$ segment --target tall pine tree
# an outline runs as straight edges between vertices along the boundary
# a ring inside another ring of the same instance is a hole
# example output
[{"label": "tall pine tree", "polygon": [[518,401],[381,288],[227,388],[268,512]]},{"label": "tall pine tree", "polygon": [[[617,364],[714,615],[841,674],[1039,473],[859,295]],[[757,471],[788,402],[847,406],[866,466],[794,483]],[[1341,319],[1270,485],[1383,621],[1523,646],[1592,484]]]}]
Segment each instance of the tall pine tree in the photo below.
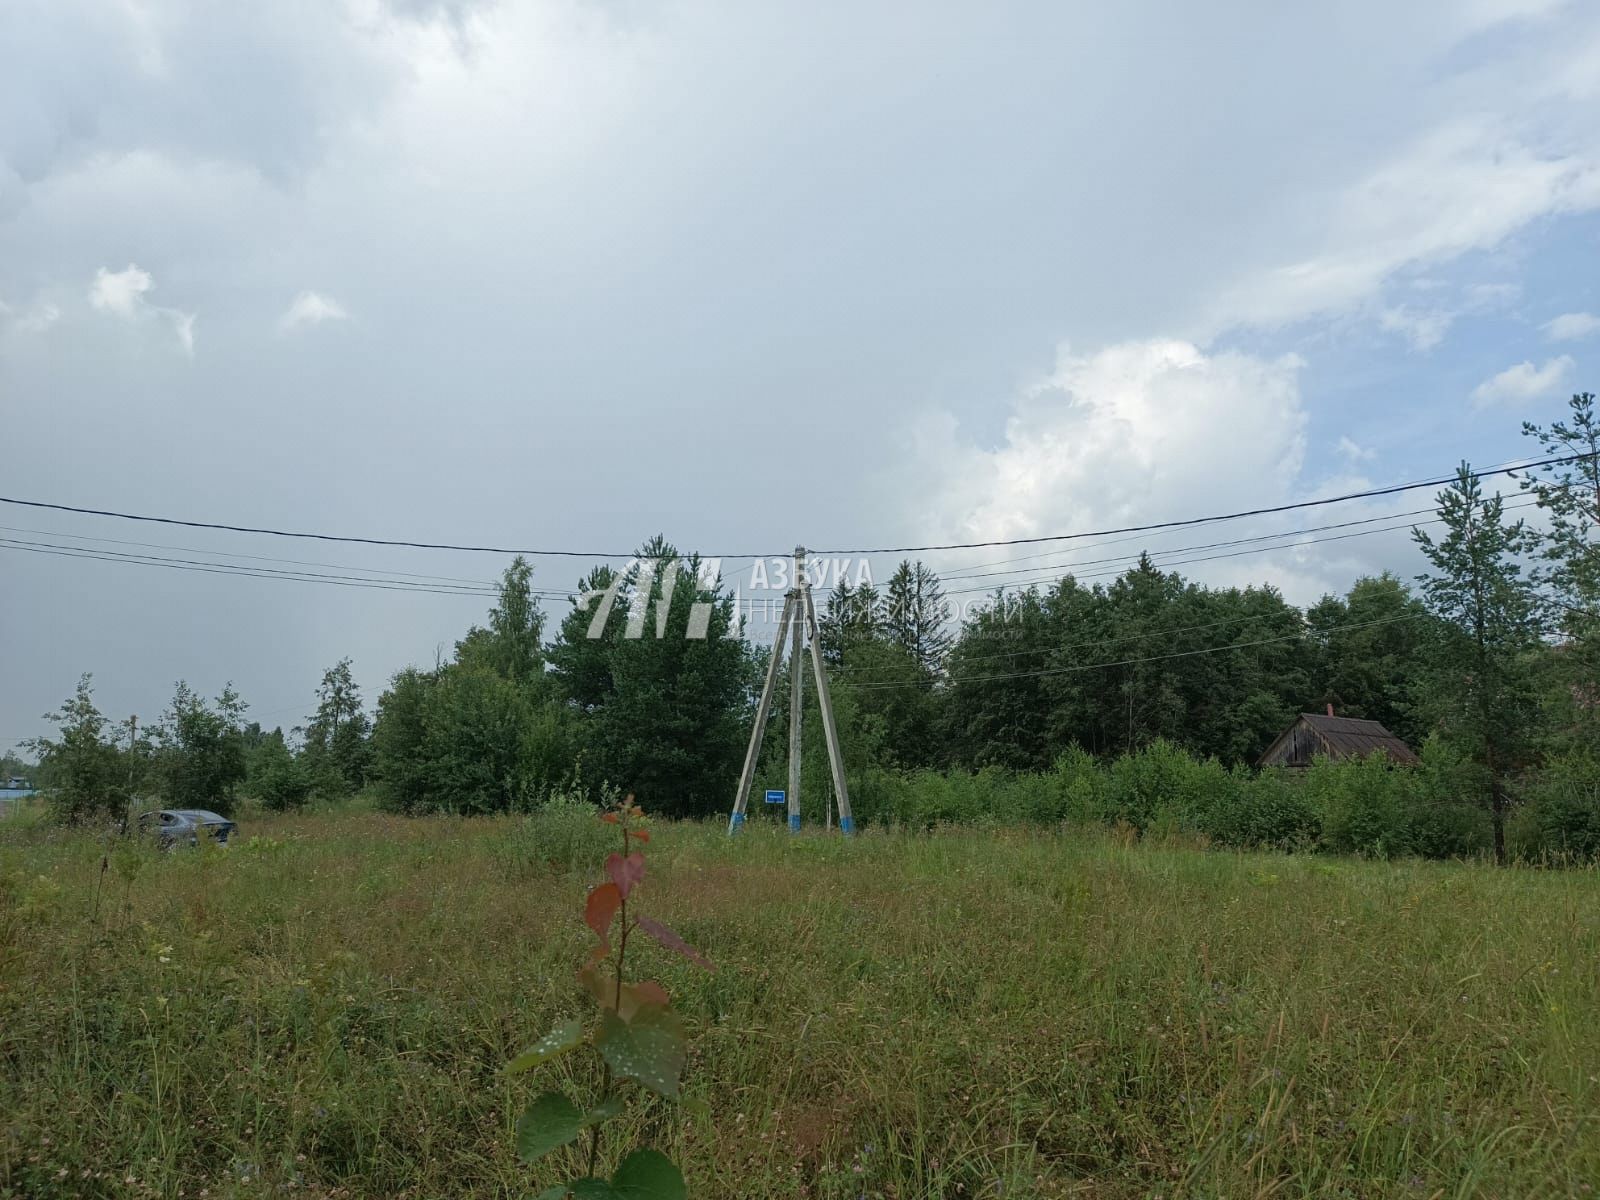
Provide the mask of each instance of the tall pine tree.
[{"label": "tall pine tree", "polygon": [[1445,532],[1437,539],[1417,528],[1412,534],[1433,569],[1419,578],[1425,603],[1440,620],[1436,689],[1446,734],[1463,748],[1477,768],[1490,814],[1497,862],[1506,863],[1505,824],[1510,801],[1508,776],[1522,764],[1537,717],[1528,659],[1539,643],[1534,598],[1517,560],[1531,545],[1522,521],[1505,522],[1501,496],[1484,497],[1480,481],[1464,462],[1453,485],[1438,494],[1438,514]]}]

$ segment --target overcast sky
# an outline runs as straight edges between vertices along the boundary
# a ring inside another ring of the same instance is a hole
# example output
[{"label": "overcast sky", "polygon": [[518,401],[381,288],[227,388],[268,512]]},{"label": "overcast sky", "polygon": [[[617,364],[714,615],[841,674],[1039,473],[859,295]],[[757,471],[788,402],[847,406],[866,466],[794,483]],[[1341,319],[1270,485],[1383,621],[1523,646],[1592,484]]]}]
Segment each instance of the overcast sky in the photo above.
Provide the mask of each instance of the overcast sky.
[{"label": "overcast sky", "polygon": [[[315,0],[248,5],[132,0],[9,0],[0,19],[0,495],[201,520],[421,540],[624,552],[655,532],[713,555],[1033,536],[1266,505],[1447,473],[1463,456],[1485,465],[1526,454],[1520,421],[1546,418],[1600,366],[1600,7],[1535,0],[1010,4],[446,3]],[[0,505],[0,743],[32,735],[87,670],[109,715],[156,717],[181,677],[210,695],[232,678],[266,725],[300,721],[322,668],[348,653],[369,694],[406,663],[428,663],[486,609],[482,598],[191,572],[37,552],[49,546],[240,563],[244,554],[379,570],[487,581],[504,559],[207,533]],[[1183,567],[1213,582],[1271,581],[1300,603],[1375,569],[1417,570],[1402,531]],[[1420,508],[1413,495],[1033,560],[1042,567]],[[537,586],[569,591],[586,563],[539,559]],[[991,551],[926,556],[946,573],[1016,555]]]}]

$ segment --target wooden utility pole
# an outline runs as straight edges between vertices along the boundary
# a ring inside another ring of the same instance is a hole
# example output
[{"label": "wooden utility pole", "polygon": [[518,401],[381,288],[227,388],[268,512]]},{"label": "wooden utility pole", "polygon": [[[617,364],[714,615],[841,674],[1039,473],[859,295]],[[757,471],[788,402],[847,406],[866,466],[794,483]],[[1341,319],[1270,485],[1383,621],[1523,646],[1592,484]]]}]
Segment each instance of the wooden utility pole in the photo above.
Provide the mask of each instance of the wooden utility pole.
[{"label": "wooden utility pole", "polygon": [[839,817],[839,829],[848,836],[854,831],[842,756],[820,643],[819,629],[806,572],[804,547],[796,547],[794,585],[785,595],[785,601],[756,713],[730,821],[729,832],[735,833],[744,822],[786,640],[790,651],[790,715],[787,806],[788,827],[793,833],[801,829],[800,792],[803,694],[803,646],[808,637]]},{"label": "wooden utility pole", "polygon": [[[803,672],[801,656],[805,621],[799,612],[791,623],[789,740],[787,805],[788,823],[791,832],[798,832],[801,826],[800,799],[803,698]],[[786,596],[786,605],[798,606],[805,563],[804,547],[796,547],[794,559],[794,586]]]}]

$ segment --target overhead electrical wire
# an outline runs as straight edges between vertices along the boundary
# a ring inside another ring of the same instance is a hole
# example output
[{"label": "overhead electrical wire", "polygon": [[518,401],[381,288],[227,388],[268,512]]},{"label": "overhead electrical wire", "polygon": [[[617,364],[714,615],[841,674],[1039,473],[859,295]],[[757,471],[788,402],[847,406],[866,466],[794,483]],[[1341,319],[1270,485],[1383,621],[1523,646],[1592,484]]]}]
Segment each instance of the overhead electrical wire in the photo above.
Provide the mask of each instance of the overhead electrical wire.
[{"label": "overhead electrical wire", "polygon": [[[480,544],[441,542],[293,530],[161,516],[14,497],[0,496],[2,504],[131,521],[279,537],[418,549],[591,559],[632,559],[637,552],[505,547]],[[1040,544],[1187,527],[1327,506],[1332,504],[1398,494],[1423,488],[1449,486],[1457,476],[1442,477],[1233,512],[1095,530],[1017,538],[909,546],[840,548],[811,550],[816,555],[850,555],[903,554]],[[1594,455],[1580,454],[1553,457],[1471,472],[1478,479],[1584,460]],[[701,554],[704,558],[745,559],[780,557],[784,554]]]},{"label": "overhead electrical wire", "polygon": [[216,563],[202,563],[159,556],[134,556],[112,551],[98,551],[88,548],[29,542],[13,539],[0,539],[0,549],[51,556],[88,559],[128,566],[146,566],[200,573],[239,576],[381,590],[492,598],[495,591],[440,585],[429,585],[397,580],[385,580],[342,576],[320,575],[315,573],[275,571],[267,568],[239,567]]},{"label": "overhead electrical wire", "polygon": [[[1075,568],[1108,564],[1133,564],[1147,554],[1154,560],[1160,557],[1197,550],[1216,549],[1293,538],[1316,532],[1373,524],[1380,521],[1432,513],[1434,509],[1423,509],[1360,520],[1283,531],[1224,541],[1158,549],[1143,548],[1138,553],[1117,555],[1094,559],[1068,559],[1038,567],[993,572],[965,573],[958,571],[939,572],[941,583],[988,577],[1015,577],[1006,582],[965,589],[943,589],[946,595],[988,592],[1011,586],[1019,586],[1033,576],[1041,576],[1044,583],[1071,573],[1076,578],[1102,577],[1106,572],[1080,574]],[[1279,549],[1333,539],[1306,538],[1302,541],[1287,542],[1284,546],[1269,546],[1262,549]],[[829,594],[837,588],[815,589]],[[1388,531],[1380,529],[1368,531],[1375,533]],[[1392,528],[1409,528],[1409,524]]]},{"label": "overhead electrical wire", "polygon": [[[957,568],[941,571],[941,576],[946,579],[972,574],[982,568],[1034,561],[1054,555],[1059,550],[1047,550],[1033,554],[1017,556],[977,563],[969,563]],[[1330,528],[1338,528],[1345,524],[1359,524],[1423,514],[1433,512],[1433,507],[1369,518],[1364,521],[1309,527],[1299,532],[1315,532]],[[1482,474],[1505,468],[1510,475],[1524,468],[1524,460],[1514,459],[1501,461],[1484,468]],[[1136,533],[1128,536],[1110,537],[1091,548],[1097,549],[1106,546],[1144,540],[1143,535]],[[1558,490],[1569,485],[1554,485]],[[1261,535],[1268,538],[1277,535]]]},{"label": "overhead electrical wire", "polygon": [[0,532],[17,533],[118,546],[129,546],[138,548],[168,550],[233,559],[298,566],[327,567],[332,569],[447,583],[456,583],[487,587],[496,586],[490,581],[458,577],[409,572],[388,568],[371,568],[342,563],[335,563],[313,560],[297,560],[250,554],[229,550],[217,550],[166,543],[152,543],[57,531],[0,525]]},{"label": "overhead electrical wire", "polygon": [[[982,548],[992,546],[1028,545],[1081,539],[1116,534],[1150,532],[1288,512],[1362,499],[1369,499],[1431,487],[1448,486],[1457,480],[1456,474],[1443,478],[1400,484],[1308,500],[1233,512],[1075,533],[955,543],[894,547],[821,549],[809,552],[821,555],[905,554]],[[1524,462],[1502,467],[1469,472],[1470,477],[1480,479],[1548,466],[1565,464],[1595,457],[1591,454],[1577,454]]]},{"label": "overhead electrical wire", "polygon": [[[1340,523],[1228,541],[1149,552],[1152,563],[1161,568],[1214,561],[1269,551],[1289,549],[1437,524],[1439,519],[1410,522],[1319,538],[1301,536],[1316,529],[1339,529],[1407,515],[1417,515],[1435,510],[1425,509],[1412,514],[1393,514],[1368,520]],[[1019,577],[997,583],[970,588],[942,589],[944,597],[1002,592],[1012,588],[1023,590],[1067,578],[1086,580],[1120,576],[1144,554],[1137,555],[1127,555],[1088,560],[1062,562],[1046,567],[994,574]],[[1231,546],[1249,542],[1276,541],[1288,538],[1299,539],[1218,554],[1202,555],[1184,559],[1170,559],[1166,556],[1194,550]],[[1072,568],[1107,563],[1125,564],[1114,569],[1079,573]],[[1537,501],[1529,500],[1523,503],[1505,505],[1506,512],[1536,506]],[[826,594],[836,589],[815,589]],[[941,580],[961,577],[947,574]],[[1034,580],[1033,575],[1046,576]]]},{"label": "overhead electrical wire", "polygon": [[[104,549],[0,538],[0,549],[16,549],[130,565],[158,566],[202,572],[356,586],[367,582],[379,590],[402,590],[436,594],[496,595],[495,583],[340,564],[276,558],[230,552],[0,526],[0,530],[37,533],[81,541],[177,550],[209,555],[214,559],[239,558],[260,562],[326,566],[337,570],[362,572],[377,579],[348,575],[331,576],[309,571],[286,571],[227,562],[179,559],[158,555],[139,555]],[[1439,523],[1438,519],[1369,529],[1323,538],[1303,537],[1304,533],[1366,525],[1395,517],[1418,515],[1434,510],[1424,509],[1353,521],[1157,551],[1150,556],[1161,567],[1189,565],[1269,551],[1293,548]],[[1098,559],[1072,560],[1041,567],[987,574],[1018,577],[982,587],[945,590],[946,596],[996,592],[1053,581],[1067,574],[1086,580],[1123,574],[1123,568],[1082,573],[1070,570],[1076,566],[1138,562],[1139,555],[1112,556]],[[1279,544],[1184,559],[1170,559],[1165,556],[1183,552],[1271,541]],[[531,589],[540,598],[573,600],[575,593],[570,590]],[[1531,498],[1523,503],[1505,505],[1508,511],[1537,505]],[[956,571],[945,578],[982,578],[981,574],[963,576]],[[753,612],[761,602],[752,598],[745,603]],[[1021,578],[1035,575],[1051,577],[1037,580]],[[817,588],[825,594],[835,589]]]},{"label": "overhead electrical wire", "polygon": [[[1215,561],[1278,550],[1286,550],[1439,524],[1440,519],[1408,522],[1316,538],[1306,538],[1227,552],[1186,558],[1170,559],[1161,555],[1183,552],[1177,549],[1150,555],[1153,565],[1163,568]],[[1065,576],[1059,570],[1052,570],[1049,578],[1038,580],[1021,580],[976,588],[946,590],[945,595],[960,595],[1001,590],[1009,586],[1031,586]],[[1076,579],[1083,580],[1114,577],[1125,573],[1126,566],[1086,573],[1066,572]],[[1508,511],[1534,506],[1535,501],[1524,504],[1505,506]],[[1123,562],[1137,563],[1137,556],[1128,556]]]},{"label": "overhead electrical wire", "polygon": [[[1305,629],[1289,634],[1220,646],[1173,652],[1167,654],[1053,668],[979,676],[952,676],[938,682],[956,685],[960,684],[1053,676],[1121,666],[1129,666],[1242,649],[1246,649],[1304,639],[1308,635]],[[1432,614],[1414,613],[1401,616],[1329,627],[1319,633],[1333,633],[1421,619]],[[854,686],[859,690],[899,687],[929,687],[931,680],[903,680],[883,683],[862,683]]]},{"label": "overhead electrical wire", "polygon": [[[1143,547],[1153,554],[1168,554],[1200,549],[1220,548],[1305,534],[1378,523],[1385,520],[1392,520],[1435,513],[1437,509],[1430,507],[1386,514],[1352,521],[1338,522],[1217,542],[1178,547]],[[1028,570],[1046,571],[1065,566],[1093,565],[1103,562],[1135,560],[1137,555],[1112,556],[1102,559],[1070,559],[1038,568],[1019,568],[1013,571],[981,572],[977,568],[1033,561],[1051,556],[1059,551],[1047,551],[1042,553],[975,564],[940,572],[942,579],[981,578],[987,575],[1023,574]],[[1092,548],[1144,540],[1142,535],[1110,539]],[[1553,483],[1545,485],[1552,491],[1565,491],[1575,485]],[[1506,504],[1507,509],[1538,505],[1538,500],[1530,497],[1525,504]],[[1517,462],[1497,464],[1513,471],[1523,469]]]},{"label": "overhead electrical wire", "polygon": [[[1214,628],[1257,620],[1269,620],[1276,616],[1294,616],[1298,619],[1298,613],[1286,611],[1278,614],[1249,613],[1198,624],[1157,629],[1107,638],[1036,646],[1028,649],[983,655],[961,655],[959,660],[961,664],[1054,653],[1062,651],[1117,644]],[[838,676],[862,679],[885,678],[890,672],[853,670],[846,665],[837,672]]]},{"label": "overhead electrical wire", "polygon": [[[1426,508],[1368,518],[1281,531],[1222,541],[1147,550],[1152,555],[1224,548],[1332,530],[1374,524],[1387,520],[1394,520],[1433,513],[1434,509]],[[1009,571],[976,571],[959,569],[940,573],[942,580],[960,580],[1023,574],[1056,572],[1064,568],[1137,560],[1138,554],[1122,554],[1096,559],[1067,560],[1031,568],[1020,568]],[[1142,540],[1136,536],[1125,540],[1130,541]]]}]

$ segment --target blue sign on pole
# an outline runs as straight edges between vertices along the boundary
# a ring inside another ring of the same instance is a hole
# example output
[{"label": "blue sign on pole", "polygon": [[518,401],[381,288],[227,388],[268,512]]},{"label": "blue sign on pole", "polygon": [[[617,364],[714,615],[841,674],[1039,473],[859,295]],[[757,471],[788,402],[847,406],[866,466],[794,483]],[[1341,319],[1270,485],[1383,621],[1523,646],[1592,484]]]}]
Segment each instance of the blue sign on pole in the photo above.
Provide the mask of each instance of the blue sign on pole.
[{"label": "blue sign on pole", "polygon": [[786,803],[786,792],[783,790],[767,790],[765,793],[765,802],[768,804],[782,804]]}]

